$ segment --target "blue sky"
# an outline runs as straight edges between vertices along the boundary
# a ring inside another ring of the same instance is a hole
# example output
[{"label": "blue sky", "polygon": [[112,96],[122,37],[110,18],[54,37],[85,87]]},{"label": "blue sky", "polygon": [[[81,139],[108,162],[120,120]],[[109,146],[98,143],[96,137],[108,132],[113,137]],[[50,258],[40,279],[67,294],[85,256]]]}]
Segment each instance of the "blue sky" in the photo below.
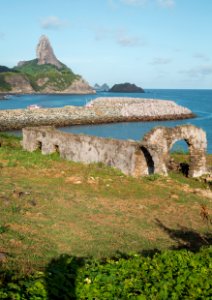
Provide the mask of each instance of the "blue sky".
[{"label": "blue sky", "polygon": [[96,83],[102,84],[106,82],[111,86],[115,83],[130,82],[145,88],[212,88],[212,41],[211,37],[212,23],[212,0],[0,0],[0,65],[15,66],[19,60],[29,60],[36,57],[35,50],[39,37],[43,34],[48,36],[58,59],[67,65],[75,72],[81,75],[92,85]]}]

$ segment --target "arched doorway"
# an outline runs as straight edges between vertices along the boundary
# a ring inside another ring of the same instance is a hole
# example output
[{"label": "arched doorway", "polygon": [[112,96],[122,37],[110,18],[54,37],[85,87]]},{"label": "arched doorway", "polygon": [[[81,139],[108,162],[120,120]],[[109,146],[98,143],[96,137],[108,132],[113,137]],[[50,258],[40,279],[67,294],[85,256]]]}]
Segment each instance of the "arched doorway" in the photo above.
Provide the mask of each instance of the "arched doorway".
[{"label": "arched doorway", "polygon": [[184,140],[187,143],[189,151],[189,168],[190,169],[186,170],[186,165],[182,165],[182,167],[189,177],[198,177],[206,173],[207,169],[206,164],[206,157],[207,141],[205,132],[203,130],[192,125],[185,125],[181,126],[178,126],[172,129],[170,132],[169,138],[167,140],[168,144],[168,153],[172,147],[176,142],[180,140]]},{"label": "arched doorway", "polygon": [[145,159],[146,165],[146,175],[149,175],[154,174],[155,168],[154,162],[152,156],[146,147],[142,146],[141,145],[140,149],[143,154],[143,155]]},{"label": "arched doorway", "polygon": [[36,150],[41,151],[42,151],[42,142],[41,141],[37,141],[36,148]]},{"label": "arched doorway", "polygon": [[154,158],[153,156],[155,171],[153,172],[160,174],[167,175],[167,166],[169,159],[170,154],[169,154],[173,144],[179,140],[183,140],[187,143],[189,150],[189,168],[188,172],[190,177],[197,177],[201,176],[206,173],[207,169],[206,164],[206,154],[207,144],[206,133],[200,128],[196,127],[192,125],[183,125],[171,128],[163,127],[156,127],[146,134],[141,142],[143,144],[149,149],[154,150]]},{"label": "arched doorway", "polygon": [[54,152],[56,153],[60,153],[59,145],[57,144],[55,145],[54,146]]},{"label": "arched doorway", "polygon": [[181,173],[185,176],[188,177],[189,173],[190,163],[190,144],[187,140],[183,139],[179,139],[181,140],[174,141],[173,140],[172,145],[170,148],[169,155],[169,159],[167,165],[168,171],[176,171]]}]

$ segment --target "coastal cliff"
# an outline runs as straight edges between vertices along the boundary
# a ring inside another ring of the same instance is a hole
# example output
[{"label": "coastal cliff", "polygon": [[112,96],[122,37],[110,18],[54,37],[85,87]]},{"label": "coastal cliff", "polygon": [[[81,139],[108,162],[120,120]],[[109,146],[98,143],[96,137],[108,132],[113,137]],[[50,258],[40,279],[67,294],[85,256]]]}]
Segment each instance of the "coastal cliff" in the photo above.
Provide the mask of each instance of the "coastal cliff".
[{"label": "coastal cliff", "polygon": [[48,39],[46,36],[42,36],[39,42],[36,50],[37,58],[29,61],[20,61],[17,66],[11,69],[0,65],[0,93],[28,94],[35,93],[41,93],[50,94],[54,93],[65,94],[71,93],[76,94],[93,94],[95,92],[89,85],[80,75],[76,75],[72,70],[58,60]]},{"label": "coastal cliff", "polygon": [[10,110],[0,110],[0,131],[3,131],[15,129],[21,129],[25,127],[31,126],[52,125],[56,127],[83,124],[98,124],[119,122],[142,121],[165,120],[175,120],[195,117],[189,109],[178,105],[172,101],[150,99],[128,98],[97,98],[84,107],[68,106],[61,108],[38,109],[32,110],[28,109]]}]

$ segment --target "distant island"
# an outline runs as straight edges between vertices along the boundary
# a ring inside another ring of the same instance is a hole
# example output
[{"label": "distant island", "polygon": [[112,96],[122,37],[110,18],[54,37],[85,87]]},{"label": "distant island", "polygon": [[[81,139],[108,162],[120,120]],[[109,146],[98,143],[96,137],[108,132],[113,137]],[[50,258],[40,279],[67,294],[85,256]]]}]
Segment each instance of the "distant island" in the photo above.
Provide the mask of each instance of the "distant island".
[{"label": "distant island", "polygon": [[128,93],[144,93],[144,90],[140,87],[136,86],[135,84],[127,83],[123,83],[119,84],[115,84],[109,91],[109,92],[113,92]]},{"label": "distant island", "polygon": [[109,87],[105,82],[103,85],[100,85],[96,83],[94,86],[94,90],[97,92],[108,92],[110,88]]},{"label": "distant island", "polygon": [[58,60],[55,55],[47,36],[41,36],[41,37],[36,49],[37,58],[33,60],[19,62],[17,66],[13,68],[9,68],[4,66],[0,66],[0,93],[28,94],[37,93],[53,94],[57,93],[62,94],[93,94],[95,92],[89,85],[80,75],[76,75],[72,70]]}]

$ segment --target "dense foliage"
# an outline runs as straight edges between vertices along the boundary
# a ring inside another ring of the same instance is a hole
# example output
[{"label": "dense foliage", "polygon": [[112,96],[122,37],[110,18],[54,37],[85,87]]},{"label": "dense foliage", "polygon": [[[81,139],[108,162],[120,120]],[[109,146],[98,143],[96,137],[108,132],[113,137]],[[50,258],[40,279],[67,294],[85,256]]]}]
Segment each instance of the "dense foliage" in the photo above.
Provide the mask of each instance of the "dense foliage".
[{"label": "dense foliage", "polygon": [[5,73],[1,72],[3,73],[0,72],[0,87],[1,91],[6,92],[10,91],[11,89],[11,88],[10,84],[5,81]]},{"label": "dense foliage", "polygon": [[[37,59],[33,59],[35,60],[28,61],[24,63],[22,65],[15,68],[14,69],[27,76],[32,86],[35,91],[42,91],[47,85],[53,87],[57,90],[63,90],[70,86],[73,81],[80,78],[79,76],[73,73],[71,69],[70,69],[64,65],[62,65],[63,67],[59,69],[55,66],[50,64],[40,65],[37,64]],[[38,80],[42,80],[43,79],[44,80],[42,84],[38,84]]]},{"label": "dense foliage", "polygon": [[13,71],[13,70],[5,66],[0,66],[0,73],[5,72],[9,72]]},{"label": "dense foliage", "polygon": [[35,300],[48,299],[141,299],[211,299],[212,291],[212,283],[209,278],[212,278],[212,248],[206,248],[197,253],[193,253],[186,250],[174,251],[167,251],[150,256],[145,257],[137,254],[126,257],[121,255],[117,258],[101,260],[87,259],[79,259],[65,255],[54,260],[47,266],[46,270],[27,277],[20,277],[7,273],[1,273],[0,294],[0,299],[31,299]]}]

